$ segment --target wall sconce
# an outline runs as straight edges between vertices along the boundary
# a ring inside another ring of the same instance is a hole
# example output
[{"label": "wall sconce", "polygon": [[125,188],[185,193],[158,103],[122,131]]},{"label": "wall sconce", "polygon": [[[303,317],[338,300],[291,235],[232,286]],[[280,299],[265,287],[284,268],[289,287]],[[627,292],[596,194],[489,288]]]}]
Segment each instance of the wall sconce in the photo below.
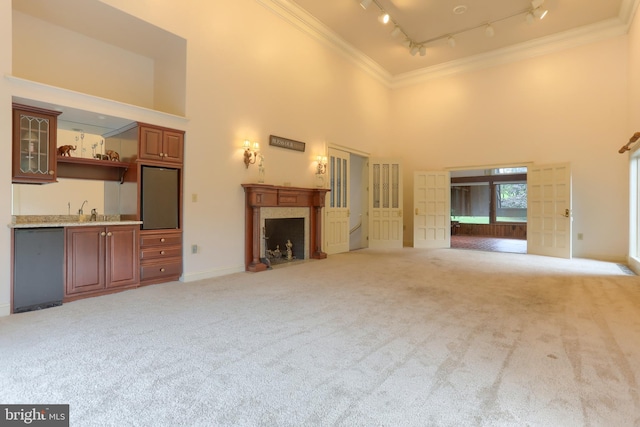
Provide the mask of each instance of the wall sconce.
[{"label": "wall sconce", "polygon": [[316,161],[317,159],[317,173],[320,174],[325,174],[326,170],[327,162],[327,158],[326,156],[322,156],[318,155]]},{"label": "wall sconce", "polygon": [[253,146],[253,152],[251,152],[251,144],[249,140],[245,140],[243,146],[245,150],[244,155],[244,162],[247,169],[250,164],[254,164],[256,161],[259,148],[259,143],[254,141]]}]

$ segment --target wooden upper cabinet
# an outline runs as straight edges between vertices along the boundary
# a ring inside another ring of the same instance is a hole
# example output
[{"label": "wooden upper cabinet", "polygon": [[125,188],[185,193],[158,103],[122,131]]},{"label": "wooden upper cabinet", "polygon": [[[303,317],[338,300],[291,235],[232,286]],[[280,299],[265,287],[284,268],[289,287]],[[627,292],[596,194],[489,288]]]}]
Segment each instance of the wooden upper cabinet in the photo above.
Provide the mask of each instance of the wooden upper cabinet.
[{"label": "wooden upper cabinet", "polygon": [[184,133],[179,131],[153,127],[146,125],[140,125],[139,158],[145,160],[175,164],[183,164],[184,140]]},{"label": "wooden upper cabinet", "polygon": [[13,123],[12,166],[12,183],[48,183],[56,181],[57,121],[58,112],[13,103]]},{"label": "wooden upper cabinet", "polygon": [[163,139],[164,161],[179,163],[183,163],[184,138],[184,134],[180,132],[167,130],[163,132]]}]

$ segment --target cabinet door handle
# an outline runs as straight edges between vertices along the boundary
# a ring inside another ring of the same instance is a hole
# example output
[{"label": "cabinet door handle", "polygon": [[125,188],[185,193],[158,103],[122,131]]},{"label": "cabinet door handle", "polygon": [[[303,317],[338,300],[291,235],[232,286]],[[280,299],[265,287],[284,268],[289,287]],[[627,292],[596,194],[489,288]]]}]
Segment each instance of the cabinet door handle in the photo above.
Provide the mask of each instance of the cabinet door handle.
[{"label": "cabinet door handle", "polygon": [[164,153],[160,152],[162,153],[159,153],[160,157],[164,157]]},{"label": "cabinet door handle", "polygon": [[165,242],[165,238],[161,238],[160,241],[161,242]]},{"label": "cabinet door handle", "polygon": [[165,272],[165,268],[160,268],[160,272]]},{"label": "cabinet door handle", "polygon": [[54,171],[53,170],[49,170],[48,173],[49,175],[53,175],[54,173]]},{"label": "cabinet door handle", "polygon": [[112,232],[108,232],[107,235],[109,237],[113,236],[112,235]]},{"label": "cabinet door handle", "polygon": [[104,232],[102,232],[99,234],[103,237],[106,236],[106,232],[102,231]]},{"label": "cabinet door handle", "polygon": [[161,251],[160,252],[161,255],[165,255],[165,251],[163,250]]}]

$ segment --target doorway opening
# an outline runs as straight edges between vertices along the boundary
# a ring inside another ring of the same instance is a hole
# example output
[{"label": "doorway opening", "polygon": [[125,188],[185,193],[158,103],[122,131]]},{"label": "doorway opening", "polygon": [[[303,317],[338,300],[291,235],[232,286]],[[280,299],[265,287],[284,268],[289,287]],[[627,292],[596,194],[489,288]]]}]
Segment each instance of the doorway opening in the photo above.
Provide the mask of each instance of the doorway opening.
[{"label": "doorway opening", "polygon": [[527,167],[516,166],[482,169],[451,171],[451,248],[455,248],[499,252],[527,253]]},{"label": "doorway opening", "polygon": [[327,194],[324,210],[323,243],[323,250],[330,255],[369,247],[368,201],[369,161],[368,155],[347,148],[330,145],[328,149],[326,179],[322,179],[330,190]]},{"label": "doorway opening", "polygon": [[361,249],[368,247],[368,225],[366,223],[368,208],[368,158],[350,152],[350,158],[351,170],[349,174],[349,183],[352,190],[351,195],[351,213],[349,221],[349,251]]}]

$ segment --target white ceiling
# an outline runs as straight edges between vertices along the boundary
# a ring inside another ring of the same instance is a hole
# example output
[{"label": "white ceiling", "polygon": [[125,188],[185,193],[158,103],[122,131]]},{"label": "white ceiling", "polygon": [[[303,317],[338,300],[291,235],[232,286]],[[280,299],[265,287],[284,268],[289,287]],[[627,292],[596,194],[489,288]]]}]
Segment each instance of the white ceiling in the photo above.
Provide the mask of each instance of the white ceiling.
[{"label": "white ceiling", "polygon": [[[541,8],[549,10],[547,16],[543,20],[536,19],[530,24],[526,22],[526,16],[531,7],[531,0],[376,0],[365,10],[360,5],[360,0],[271,0],[282,5],[291,11],[299,7],[304,13],[298,15],[308,23],[327,32],[329,38],[334,36],[378,65],[392,77],[470,59],[500,51],[511,50],[515,47],[539,46],[541,42],[555,42],[595,32],[617,28],[619,33],[626,32],[639,0],[545,0]],[[407,37],[419,44],[426,41],[426,56],[411,55],[403,42]],[[389,13],[393,22],[383,26],[377,19],[382,8]],[[406,36],[401,35],[394,38],[390,33],[395,23],[401,27]],[[490,22],[496,32],[493,37],[486,37],[485,26]],[[452,34],[456,40],[456,45],[452,49],[447,42],[447,36]],[[466,12],[461,14],[454,13],[455,6],[466,6]]]}]

